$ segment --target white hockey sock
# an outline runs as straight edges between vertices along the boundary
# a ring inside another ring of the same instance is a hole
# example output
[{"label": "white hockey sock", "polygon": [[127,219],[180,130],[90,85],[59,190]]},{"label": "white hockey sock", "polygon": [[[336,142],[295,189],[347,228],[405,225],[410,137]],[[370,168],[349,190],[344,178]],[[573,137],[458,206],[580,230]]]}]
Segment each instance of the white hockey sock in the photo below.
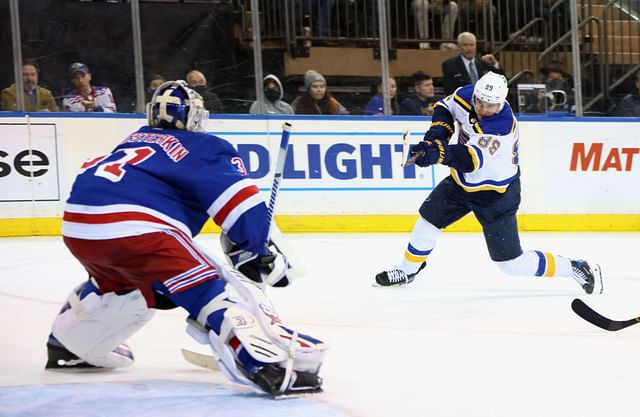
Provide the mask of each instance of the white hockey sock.
[{"label": "white hockey sock", "polygon": [[536,276],[553,277],[557,276],[568,277],[572,276],[572,267],[569,259],[564,257],[545,252],[530,250],[525,252],[518,257],[510,260],[496,263],[500,270],[509,275],[516,276]]},{"label": "white hockey sock", "polygon": [[408,274],[416,274],[421,265],[427,258],[435,246],[436,241],[440,233],[439,229],[425,220],[421,217],[419,217],[414,227],[402,260],[400,266],[403,271]]}]

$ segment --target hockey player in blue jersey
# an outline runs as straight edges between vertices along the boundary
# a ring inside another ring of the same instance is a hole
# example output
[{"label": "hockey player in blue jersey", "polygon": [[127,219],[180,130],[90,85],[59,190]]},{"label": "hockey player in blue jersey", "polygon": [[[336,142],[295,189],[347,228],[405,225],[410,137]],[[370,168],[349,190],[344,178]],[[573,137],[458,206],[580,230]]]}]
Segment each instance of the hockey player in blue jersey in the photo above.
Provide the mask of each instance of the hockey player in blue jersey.
[{"label": "hockey player in blue jersey", "polygon": [[[520,202],[520,172],[518,164],[518,150],[519,132],[518,123],[506,98],[508,93],[507,79],[503,76],[489,71],[476,84],[462,87],[436,104],[430,129],[426,133],[423,141],[413,146],[407,162],[423,167],[438,164],[449,165],[451,174],[440,182],[421,205],[418,218],[399,266],[376,274],[376,284],[382,286],[396,286],[410,283],[425,266],[427,258],[434,248],[440,231],[472,211],[482,227],[490,257],[505,274],[518,276],[573,277],[587,294],[602,292],[602,278],[598,265],[593,268],[584,260],[573,260],[546,252],[534,250],[523,251],[520,244],[516,215]],[[448,143],[454,132],[455,122],[459,125],[457,143]]]},{"label": "hockey player in blue jersey", "polygon": [[[229,379],[274,395],[320,391],[322,382],[318,373],[327,349],[326,343],[285,327],[259,285],[283,286],[288,283],[286,257],[270,244],[267,208],[255,184],[249,179],[243,162],[229,142],[205,132],[208,115],[200,96],[182,80],[166,82],[157,89],[147,109],[148,125],[129,135],[109,154],[85,162],[74,182],[64,213],[62,231],[65,244],[89,273],[90,279],[76,288],[54,321],[48,343],[47,369],[64,369],[82,367],[117,368],[133,364],[133,356],[124,341],[151,320],[155,309],[182,307],[188,311],[187,332],[199,342],[210,346],[222,370]],[[233,269],[201,249],[193,240],[209,217],[222,229],[222,247]]]}]

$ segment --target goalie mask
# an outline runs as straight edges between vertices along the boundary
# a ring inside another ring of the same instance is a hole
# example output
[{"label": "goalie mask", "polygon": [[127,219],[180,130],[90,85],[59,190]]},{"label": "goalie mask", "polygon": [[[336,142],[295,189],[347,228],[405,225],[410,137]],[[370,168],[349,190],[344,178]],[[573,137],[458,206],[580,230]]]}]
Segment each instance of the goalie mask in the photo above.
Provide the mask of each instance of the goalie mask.
[{"label": "goalie mask", "polygon": [[178,129],[197,132],[205,132],[208,119],[209,113],[204,107],[203,99],[199,94],[189,87],[187,83],[183,80],[169,81],[162,84],[155,92],[150,103],[147,104],[147,118],[149,126],[153,127],[169,129]]}]

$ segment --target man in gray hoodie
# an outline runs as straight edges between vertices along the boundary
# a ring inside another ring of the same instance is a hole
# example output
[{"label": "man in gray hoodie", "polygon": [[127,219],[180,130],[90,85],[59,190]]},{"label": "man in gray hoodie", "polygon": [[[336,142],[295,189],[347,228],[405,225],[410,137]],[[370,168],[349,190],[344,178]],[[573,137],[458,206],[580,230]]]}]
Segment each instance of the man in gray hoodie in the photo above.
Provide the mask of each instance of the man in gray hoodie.
[{"label": "man in gray hoodie", "polygon": [[282,85],[278,77],[272,74],[267,74],[263,80],[263,92],[264,112],[260,112],[259,104],[257,100],[252,103],[249,112],[251,114],[295,114],[290,104],[283,101],[283,90]]}]

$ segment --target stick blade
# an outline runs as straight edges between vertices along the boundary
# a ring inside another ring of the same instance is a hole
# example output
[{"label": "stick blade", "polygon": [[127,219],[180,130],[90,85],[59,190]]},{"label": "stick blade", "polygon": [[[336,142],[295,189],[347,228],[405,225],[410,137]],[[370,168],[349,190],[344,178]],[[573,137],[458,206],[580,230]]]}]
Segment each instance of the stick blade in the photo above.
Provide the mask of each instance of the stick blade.
[{"label": "stick blade", "polygon": [[184,359],[188,362],[199,367],[207,369],[214,371],[220,371],[217,362],[213,356],[202,354],[195,352],[182,348],[181,351]]},{"label": "stick blade", "polygon": [[572,310],[579,316],[585,320],[596,326],[609,331],[616,331],[630,326],[639,322],[639,318],[623,321],[611,320],[601,315],[590,307],[580,299],[573,299],[571,306]]}]

